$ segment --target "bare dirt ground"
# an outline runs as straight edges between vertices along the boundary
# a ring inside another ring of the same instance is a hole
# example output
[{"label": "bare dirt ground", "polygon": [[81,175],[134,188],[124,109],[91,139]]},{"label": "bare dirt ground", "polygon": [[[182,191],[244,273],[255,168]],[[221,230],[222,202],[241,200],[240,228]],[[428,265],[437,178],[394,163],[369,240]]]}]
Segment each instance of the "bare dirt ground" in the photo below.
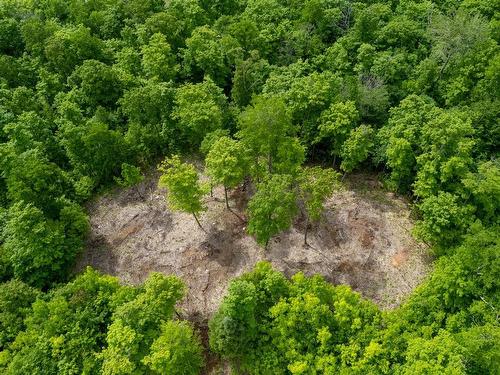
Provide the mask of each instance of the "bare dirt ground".
[{"label": "bare dirt ground", "polygon": [[[309,248],[303,245],[303,219],[298,218],[292,229],[272,239],[267,250],[260,248],[252,237],[246,234],[246,224],[225,208],[222,188],[214,189],[214,198],[206,197],[207,211],[199,218],[206,232],[201,231],[191,215],[170,211],[165,204],[165,192],[156,187],[157,178],[153,176],[136,188],[118,190],[96,199],[87,206],[91,220],[91,233],[86,250],[77,264],[78,271],[88,265],[107,273],[118,276],[122,281],[135,284],[143,281],[151,271],[178,275],[186,282],[189,291],[181,306],[185,315],[196,322],[205,321],[218,307],[231,279],[251,269],[257,261],[268,260],[279,270],[290,276],[299,271],[309,274],[320,273],[330,282],[347,284],[385,309],[397,306],[427,274],[431,263],[424,245],[415,241],[410,234],[412,227],[409,208],[405,200],[381,189],[376,176],[363,174],[349,177],[345,183],[346,189],[336,193],[328,200],[323,220],[311,227],[308,238]],[[231,205],[240,217],[245,218],[244,208],[248,197],[242,189],[230,192]]]}]

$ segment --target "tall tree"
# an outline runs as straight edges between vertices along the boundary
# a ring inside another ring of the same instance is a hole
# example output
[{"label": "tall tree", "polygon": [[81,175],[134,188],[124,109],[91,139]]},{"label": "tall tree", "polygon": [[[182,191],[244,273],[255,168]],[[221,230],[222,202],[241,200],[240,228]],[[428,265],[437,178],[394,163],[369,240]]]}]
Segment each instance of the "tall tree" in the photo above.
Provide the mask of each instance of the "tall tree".
[{"label": "tall tree", "polygon": [[59,214],[60,220],[53,220],[45,218],[42,211],[30,204],[26,204],[22,201],[11,206],[8,216],[9,219],[4,230],[5,242],[3,246],[5,253],[11,264],[15,276],[33,286],[44,287],[55,281],[63,281],[76,256],[84,244],[83,237],[89,229],[88,219],[80,207],[72,203],[68,203],[61,209]]},{"label": "tall tree", "polygon": [[361,125],[353,129],[352,129],[348,137],[342,146],[340,154],[342,158],[342,161],[340,167],[344,172],[350,172],[360,164],[367,159],[374,145],[374,130],[368,125]]},{"label": "tall tree", "polygon": [[296,194],[292,187],[293,180],[291,176],[287,175],[270,175],[267,180],[259,184],[257,191],[248,204],[249,221],[248,222],[248,232],[255,236],[258,243],[266,247],[271,237],[290,227],[297,210]]},{"label": "tall tree", "polygon": [[142,47],[142,68],[147,78],[155,78],[160,81],[169,81],[175,79],[177,73],[179,69],[179,67],[168,43],[165,36],[160,33],[156,33],[151,38],[148,44]]},{"label": "tall tree", "polygon": [[199,221],[198,216],[201,212],[205,210],[202,200],[206,190],[200,185],[198,173],[193,165],[181,162],[180,157],[175,155],[161,163],[158,168],[162,175],[160,176],[159,185],[168,188],[167,199],[171,208],[175,210],[183,211],[192,214],[200,228],[204,230]]},{"label": "tall tree", "polygon": [[0,350],[6,349],[9,343],[12,342],[20,331],[24,330],[25,326],[24,319],[29,315],[31,305],[41,293],[37,290],[18,280],[13,279],[5,283],[0,284]]},{"label": "tall tree", "polygon": [[317,140],[328,139],[331,143],[331,153],[334,157],[334,167],[335,165],[336,157],[340,155],[342,145],[348,137],[350,132],[354,127],[359,117],[359,115],[354,102],[350,101],[345,102],[340,102],[332,104],[329,108],[322,112],[319,125],[319,134]]},{"label": "tall tree", "polygon": [[306,219],[304,233],[304,244],[307,245],[307,239],[308,229],[310,221],[315,221],[319,220],[324,210],[324,203],[332,194],[334,190],[338,185],[339,174],[331,169],[324,169],[320,167],[304,167],[299,174],[298,182],[299,188],[299,195],[304,205]]},{"label": "tall tree", "polygon": [[235,187],[243,181],[247,170],[247,164],[246,151],[241,143],[228,137],[221,137],[213,144],[205,160],[208,175],[217,183],[222,184],[224,188],[226,207],[229,208],[227,189]]},{"label": "tall tree", "polygon": [[189,375],[195,375],[200,374],[204,361],[202,353],[202,346],[199,338],[193,331],[192,327],[186,321],[169,321],[161,326],[161,334],[151,345],[150,353],[143,359],[143,363],[156,374]]},{"label": "tall tree", "polygon": [[274,169],[274,164],[278,156],[279,152],[294,134],[294,128],[292,125],[290,116],[283,101],[277,97],[267,97],[259,96],[254,99],[251,106],[241,113],[239,120],[239,130],[237,136],[249,150],[255,161],[255,169],[264,161],[266,168],[269,173],[273,173]]},{"label": "tall tree", "polygon": [[[111,319],[111,315],[117,304],[122,304],[124,299],[130,298],[131,290],[121,285],[117,278],[101,274],[89,268],[69,283],[62,285],[39,297],[27,312],[20,312],[21,316],[27,314],[23,329],[17,336],[13,343],[2,353],[3,358],[7,357],[7,363],[0,361],[0,368],[3,374],[12,375],[19,374],[54,375],[66,373],[89,373],[94,374],[101,373],[100,362],[95,355],[106,343],[106,331]],[[25,286],[19,294],[20,298],[27,298]],[[26,299],[17,301],[18,305],[25,303]]]},{"label": "tall tree", "polygon": [[226,104],[226,99],[222,91],[210,78],[207,78],[201,83],[194,84],[188,83],[178,88],[175,97],[175,106],[172,115],[179,122],[181,134],[185,137],[185,141],[191,146],[198,148],[205,135],[217,129],[222,127],[224,119],[224,112]]},{"label": "tall tree", "polygon": [[[158,357],[158,351],[167,340],[161,338],[162,326],[170,320],[175,310],[175,304],[184,296],[185,287],[181,280],[174,276],[165,276],[159,273],[151,273],[139,292],[132,298],[116,308],[111,319],[106,339],[107,345],[98,356],[102,359],[102,374],[111,375],[122,375],[134,373],[148,373],[148,366],[157,373],[161,373],[162,366],[169,365],[169,354],[165,352],[164,363]],[[171,349],[178,354],[187,349],[186,345],[178,348],[174,347]],[[171,343],[175,345],[184,345],[184,341],[172,340]],[[172,374],[183,374],[180,368]],[[186,363],[184,369],[189,369]],[[193,335],[189,339],[194,340]]]}]

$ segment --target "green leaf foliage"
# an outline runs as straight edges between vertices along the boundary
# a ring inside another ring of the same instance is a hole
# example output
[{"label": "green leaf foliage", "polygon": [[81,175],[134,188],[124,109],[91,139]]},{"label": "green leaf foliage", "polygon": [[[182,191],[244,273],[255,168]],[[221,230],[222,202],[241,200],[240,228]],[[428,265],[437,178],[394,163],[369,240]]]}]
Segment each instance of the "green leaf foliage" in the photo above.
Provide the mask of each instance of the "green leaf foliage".
[{"label": "green leaf foliage", "polygon": [[141,173],[140,168],[126,163],[123,163],[121,168],[122,170],[121,174],[121,178],[116,180],[119,185],[123,187],[130,187],[136,185],[144,180],[144,176]]},{"label": "green leaf foliage", "polygon": [[205,160],[208,175],[217,183],[223,185],[227,188],[233,188],[242,182],[247,171],[247,163],[246,152],[241,143],[228,137],[222,137],[213,143],[213,144]]},{"label": "green leaf foliage", "polygon": [[307,234],[309,221],[319,221],[324,210],[325,201],[330,197],[335,189],[339,187],[338,179],[340,175],[331,169],[323,169],[319,167],[306,167],[301,170],[298,178],[299,192],[299,196],[304,206],[306,218],[304,241],[307,244]]},{"label": "green leaf foliage", "polygon": [[352,129],[348,137],[342,146],[341,153],[342,161],[340,168],[346,172],[350,172],[357,167],[361,163],[367,159],[374,145],[374,131],[369,125],[361,125],[353,130]]},{"label": "green leaf foliage", "polygon": [[152,370],[156,373],[160,374],[164,373],[180,375],[195,375],[200,373],[203,363],[202,349],[199,338],[195,336],[192,329],[188,323],[176,321],[169,321],[161,327],[161,335],[155,340],[151,346],[150,354],[144,358],[143,362]]},{"label": "green leaf foliage", "polygon": [[[204,188],[197,169],[174,155],[184,155],[198,164],[198,150],[202,153],[211,182],[234,188],[245,181],[241,191],[247,194],[248,231],[262,244],[292,226],[299,208],[305,221],[305,240],[310,223],[320,219],[339,177],[335,170],[323,168],[328,164],[360,179],[367,171],[378,175],[386,187],[408,198],[415,221],[414,235],[428,244],[433,263],[429,274],[399,307],[383,312],[345,286],[332,286],[319,277],[295,276],[290,280],[264,263],[235,279],[210,323],[210,347],[239,374],[500,374],[498,230],[500,209],[499,147],[500,141],[500,21],[498,1],[488,0],[93,0],[0,0],[0,282],[0,374],[192,374],[212,370],[213,355],[206,353],[211,365],[203,370],[198,332],[180,318],[172,320],[173,307],[185,291],[179,280],[155,274],[144,284],[132,288],[93,271],[79,272],[74,261],[85,245],[89,224],[81,204],[117,185],[136,188],[150,166],[161,160],[159,186],[166,188],[169,207],[198,216],[204,209]],[[334,269],[328,280],[340,280]]]},{"label": "green leaf foliage", "polygon": [[198,147],[205,135],[217,129],[222,127],[224,119],[224,110],[226,99],[219,87],[208,77],[202,83],[194,84],[188,83],[178,88],[175,97],[175,105],[172,116],[178,121],[181,133],[185,136],[187,142],[192,145]]},{"label": "green leaf foliage", "polygon": [[[162,373],[162,365],[157,358],[158,346],[162,344],[161,327],[172,317],[176,302],[184,296],[185,291],[183,282],[174,276],[164,276],[158,273],[152,273],[145,282],[143,287],[134,298],[117,307],[113,314],[106,338],[107,346],[99,355],[102,360],[102,374],[111,374],[144,373],[149,366],[158,373]],[[184,337],[184,341],[196,346],[193,336]],[[183,345],[183,341],[174,340],[171,345]],[[194,363],[195,367],[201,365],[198,356],[198,364]],[[169,366],[168,362],[163,366]]]},{"label": "green leaf foliage", "polygon": [[193,165],[181,162],[180,157],[176,155],[160,163],[159,170],[163,173],[159,180],[160,185],[166,187],[168,191],[167,199],[169,204],[172,209],[186,212],[191,214],[196,215],[205,210],[202,199],[205,193],[205,189],[201,185],[199,181],[198,173]]},{"label": "green leaf foliage", "polygon": [[292,188],[292,178],[288,175],[271,175],[268,179],[259,185],[257,193],[253,196],[248,205],[249,222],[248,223],[248,232],[254,236],[259,244],[266,246],[271,237],[290,227],[293,219],[297,210],[296,195]]},{"label": "green leaf foliage", "polygon": [[13,205],[9,210],[7,223],[4,230],[5,242],[3,246],[3,250],[13,269],[14,275],[29,284],[40,287],[47,286],[50,282],[63,280],[68,269],[72,264],[76,256],[83,246],[83,235],[87,233],[89,226],[87,218],[80,207],[75,204],[65,205],[60,211],[60,220],[53,220],[45,218],[42,211],[31,204],[20,202]]}]

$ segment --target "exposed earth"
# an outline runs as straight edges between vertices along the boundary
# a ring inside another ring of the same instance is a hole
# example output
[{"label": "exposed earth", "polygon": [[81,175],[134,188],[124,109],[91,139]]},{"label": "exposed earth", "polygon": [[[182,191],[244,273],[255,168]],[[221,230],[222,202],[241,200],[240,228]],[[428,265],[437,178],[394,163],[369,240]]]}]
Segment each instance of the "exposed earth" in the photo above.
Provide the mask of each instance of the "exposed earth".
[{"label": "exposed earth", "polygon": [[86,250],[77,264],[78,271],[88,265],[109,274],[118,276],[124,283],[141,283],[152,270],[180,276],[190,289],[180,308],[188,318],[199,322],[207,319],[218,307],[231,279],[249,270],[260,260],[268,260],[279,270],[289,276],[299,271],[309,274],[320,273],[330,282],[347,284],[385,309],[397,306],[422,280],[429,271],[430,263],[426,247],[411,236],[412,222],[408,205],[404,199],[383,190],[375,175],[352,175],[345,182],[345,189],[336,193],[327,201],[325,213],[321,221],[310,228],[308,239],[310,246],[303,246],[303,218],[298,218],[292,228],[271,240],[266,250],[258,246],[254,239],[246,233],[244,208],[249,194],[241,189],[230,192],[232,212],[225,208],[222,188],[214,188],[214,197],[206,197],[207,210],[199,219],[206,232],[200,229],[191,215],[169,211],[165,201],[165,191],[157,188],[157,176],[151,177],[137,187],[115,191],[96,199],[88,205],[91,223],[91,232]]}]

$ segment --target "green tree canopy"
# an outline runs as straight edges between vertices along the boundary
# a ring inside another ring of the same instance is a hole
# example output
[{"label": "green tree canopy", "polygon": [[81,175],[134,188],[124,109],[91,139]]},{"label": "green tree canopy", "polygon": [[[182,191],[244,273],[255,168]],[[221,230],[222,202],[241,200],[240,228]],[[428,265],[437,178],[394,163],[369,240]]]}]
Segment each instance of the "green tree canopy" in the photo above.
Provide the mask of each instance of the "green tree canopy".
[{"label": "green tree canopy", "polygon": [[[162,363],[157,358],[159,347],[165,340],[161,335],[161,327],[172,317],[176,303],[185,295],[185,287],[181,280],[174,276],[165,276],[158,273],[151,273],[141,289],[133,298],[116,308],[113,314],[106,338],[107,346],[99,355],[102,360],[102,373],[110,375],[127,374],[136,372],[143,373],[147,371],[146,366],[150,366],[160,374]],[[192,336],[187,338],[192,349],[196,354],[196,339]],[[181,346],[182,350],[187,350],[183,341],[174,340],[172,344]],[[201,363],[192,362],[195,369]],[[179,370],[178,374],[183,374]]]},{"label": "green tree canopy", "polygon": [[175,106],[173,112],[173,118],[179,122],[180,130],[189,145],[198,147],[205,135],[217,129],[222,127],[224,119],[224,113],[226,101],[221,89],[210,79],[206,78],[203,83],[193,84],[189,83],[178,88],[175,97]]},{"label": "green tree canopy", "polygon": [[161,81],[169,81],[175,79],[177,73],[179,69],[175,56],[172,52],[165,36],[161,33],[157,33],[152,35],[147,45],[143,46],[141,51],[142,55],[142,68],[147,78],[155,78]]},{"label": "green tree canopy", "polygon": [[161,335],[151,344],[150,354],[143,359],[144,363],[157,374],[190,375],[195,375],[199,374],[204,362],[202,354],[202,347],[199,338],[194,334],[192,329],[189,324],[184,321],[167,321],[161,328]]},{"label": "green tree canopy", "polygon": [[172,209],[186,212],[192,214],[200,228],[203,229],[198,219],[198,214],[205,210],[202,200],[205,190],[200,183],[198,173],[193,165],[181,162],[180,157],[176,155],[163,161],[158,168],[162,174],[159,181],[160,186],[168,188],[167,198],[169,205]]},{"label": "green tree canopy", "polygon": [[248,232],[254,236],[259,244],[267,246],[271,237],[290,227],[297,210],[296,195],[292,187],[292,177],[288,175],[275,175],[269,175],[267,180],[259,184],[257,191],[248,204],[248,212],[249,216],[248,227]]},{"label": "green tree canopy", "polygon": [[279,154],[289,143],[295,132],[290,117],[282,100],[276,97],[264,98],[266,97],[256,97],[253,101],[252,105],[242,112],[239,118],[239,130],[237,136],[249,150],[251,155],[255,161],[254,169],[258,169],[254,173],[259,173],[259,167],[263,162],[269,174],[274,171],[274,164],[280,161]]},{"label": "green tree canopy", "polygon": [[309,221],[318,221],[323,213],[325,201],[331,196],[334,190],[339,184],[339,174],[331,169],[324,169],[320,167],[304,167],[301,171],[298,178],[299,196],[303,203],[305,211],[306,220],[304,232],[304,244],[307,244],[307,237]]},{"label": "green tree canopy", "polygon": [[60,209],[59,220],[46,219],[42,211],[31,204],[26,204],[22,201],[11,206],[8,215],[8,220],[4,230],[5,242],[3,246],[6,255],[12,266],[14,275],[29,284],[38,287],[47,287],[51,282],[63,280],[69,268],[73,263],[76,256],[83,246],[83,237],[89,229],[88,219],[80,207],[72,203],[67,204]]},{"label": "green tree canopy", "polygon": [[222,184],[225,190],[226,207],[229,208],[227,193],[227,188],[234,188],[243,181],[248,169],[248,161],[246,155],[246,151],[241,143],[228,137],[221,137],[213,144],[205,160],[208,175],[217,183]]}]

